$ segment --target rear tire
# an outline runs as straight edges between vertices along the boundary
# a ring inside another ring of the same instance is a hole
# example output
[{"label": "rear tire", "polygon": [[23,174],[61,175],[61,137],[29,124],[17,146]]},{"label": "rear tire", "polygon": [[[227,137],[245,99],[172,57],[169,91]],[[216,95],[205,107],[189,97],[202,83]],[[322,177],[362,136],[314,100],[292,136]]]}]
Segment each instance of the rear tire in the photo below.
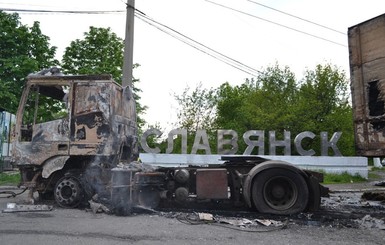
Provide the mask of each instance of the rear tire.
[{"label": "rear tire", "polygon": [[252,202],[257,210],[261,213],[265,213],[283,215],[288,215],[303,212],[307,207],[309,196],[309,191],[305,179],[298,173],[287,169],[277,168],[271,168],[273,169],[268,169],[261,172],[254,177],[251,192]]}]

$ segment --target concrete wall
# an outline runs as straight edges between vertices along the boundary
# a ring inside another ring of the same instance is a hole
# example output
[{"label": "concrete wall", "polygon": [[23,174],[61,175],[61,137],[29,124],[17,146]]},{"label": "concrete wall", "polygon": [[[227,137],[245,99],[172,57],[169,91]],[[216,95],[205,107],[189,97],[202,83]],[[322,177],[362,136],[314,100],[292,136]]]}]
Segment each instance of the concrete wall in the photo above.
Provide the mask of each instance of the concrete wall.
[{"label": "concrete wall", "polygon": [[[302,169],[317,170],[322,170],[328,173],[341,173],[346,172],[352,175],[356,175],[357,174],[365,178],[368,178],[368,162],[366,157],[338,157],[316,156],[272,156],[259,156],[267,159],[276,160],[280,160],[288,162]],[[222,164],[223,162],[220,155],[204,155],[182,154],[162,154],[140,153],[140,159],[145,163],[157,166],[172,167],[179,166],[196,165],[200,166],[210,164]]]}]

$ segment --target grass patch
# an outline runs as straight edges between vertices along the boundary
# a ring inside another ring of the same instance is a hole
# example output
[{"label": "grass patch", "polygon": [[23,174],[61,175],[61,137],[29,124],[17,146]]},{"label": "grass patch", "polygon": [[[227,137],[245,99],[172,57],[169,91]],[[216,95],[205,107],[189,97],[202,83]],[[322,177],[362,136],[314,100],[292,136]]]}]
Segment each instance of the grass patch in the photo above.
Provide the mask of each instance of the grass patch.
[{"label": "grass patch", "polygon": [[14,173],[0,173],[0,185],[16,185],[20,183],[21,178],[20,173],[16,172],[17,173],[13,172]]},{"label": "grass patch", "polygon": [[365,182],[368,181],[364,178],[358,175],[358,174],[353,176],[345,172],[341,174],[325,173],[324,174],[324,184],[332,184],[351,183]]},{"label": "grass patch", "polygon": [[372,166],[371,171],[378,171],[385,172],[385,167],[380,168],[378,167],[373,167]]},{"label": "grass patch", "polygon": [[382,177],[380,175],[370,171],[368,173],[368,179],[378,179]]}]

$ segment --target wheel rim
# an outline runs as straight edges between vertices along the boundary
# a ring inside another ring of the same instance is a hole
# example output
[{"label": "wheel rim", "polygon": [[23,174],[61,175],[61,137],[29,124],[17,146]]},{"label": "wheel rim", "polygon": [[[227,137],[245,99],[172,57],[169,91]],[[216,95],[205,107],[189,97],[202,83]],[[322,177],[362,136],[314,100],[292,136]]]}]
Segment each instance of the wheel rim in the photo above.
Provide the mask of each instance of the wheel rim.
[{"label": "wheel rim", "polygon": [[265,200],[267,205],[272,208],[276,210],[286,210],[290,208],[295,204],[298,197],[298,190],[294,182],[290,179],[286,177],[282,176],[276,176],[267,181],[264,186],[263,191],[263,197]]},{"label": "wheel rim", "polygon": [[63,179],[59,180],[59,181],[55,189],[55,199],[60,206],[65,207],[75,207],[80,204],[81,199],[83,191],[79,182],[76,178],[72,177],[64,177]]}]

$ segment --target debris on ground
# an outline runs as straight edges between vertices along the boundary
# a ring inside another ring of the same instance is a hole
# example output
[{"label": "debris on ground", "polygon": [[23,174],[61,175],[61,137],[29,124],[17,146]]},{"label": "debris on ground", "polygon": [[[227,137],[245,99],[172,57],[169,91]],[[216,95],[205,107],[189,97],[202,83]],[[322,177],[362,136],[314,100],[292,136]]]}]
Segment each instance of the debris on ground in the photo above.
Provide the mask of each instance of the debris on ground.
[{"label": "debris on ground", "polygon": [[384,203],[385,203],[385,192],[374,192],[366,191],[368,192],[364,192],[362,196],[363,199],[368,200],[376,201],[380,201]]},{"label": "debris on ground", "polygon": [[199,220],[206,221],[213,221],[214,219],[213,215],[209,213],[198,213],[199,219]]},{"label": "debris on ground", "polygon": [[227,224],[240,227],[246,227],[247,225],[251,225],[253,222],[251,220],[244,218],[239,219],[233,218],[219,218],[218,217],[217,222],[224,224]]},{"label": "debris on ground", "polygon": [[378,186],[385,187],[385,181],[379,181],[381,182],[377,182],[373,185]]},{"label": "debris on ground", "polygon": [[138,214],[139,213],[158,213],[158,211],[151,208],[139,205],[127,207],[123,212],[125,213],[119,213],[123,210],[118,210],[117,208],[113,207],[107,198],[106,198],[102,195],[95,194],[88,202],[89,204],[89,208],[85,211],[91,210],[94,214],[101,213],[111,214],[115,214],[119,216],[125,216],[130,215],[134,213]]},{"label": "debris on ground", "polygon": [[366,215],[361,219],[356,221],[361,227],[368,228],[377,228],[383,230],[385,230],[385,223],[383,219],[381,219],[375,218],[370,215]]},{"label": "debris on ground", "polygon": [[[167,213],[163,213],[163,217],[164,216],[171,218],[175,218],[182,223],[192,225],[203,225],[205,224],[218,226],[231,229],[235,229],[240,231],[249,232],[266,232],[273,231],[286,228],[288,221],[284,222],[271,219],[250,219],[242,217],[230,217],[219,215],[215,215],[208,213],[199,213],[195,212],[189,213],[180,213],[170,212],[173,214]],[[162,215],[162,213],[159,214]]]},{"label": "debris on ground", "polygon": [[103,212],[108,214],[111,213],[110,209],[106,206],[100,203],[98,203],[92,200],[89,200],[90,207],[92,211],[95,215],[97,213],[101,213]]},{"label": "debris on ground", "polygon": [[5,213],[22,212],[28,212],[47,211],[51,211],[53,210],[53,206],[45,205],[46,204],[40,205],[22,205],[14,203],[7,203],[7,207],[1,212]]},{"label": "debris on ground", "polygon": [[257,224],[261,224],[265,226],[270,226],[279,227],[284,225],[284,222],[271,219],[256,219],[252,221],[259,223]]}]

